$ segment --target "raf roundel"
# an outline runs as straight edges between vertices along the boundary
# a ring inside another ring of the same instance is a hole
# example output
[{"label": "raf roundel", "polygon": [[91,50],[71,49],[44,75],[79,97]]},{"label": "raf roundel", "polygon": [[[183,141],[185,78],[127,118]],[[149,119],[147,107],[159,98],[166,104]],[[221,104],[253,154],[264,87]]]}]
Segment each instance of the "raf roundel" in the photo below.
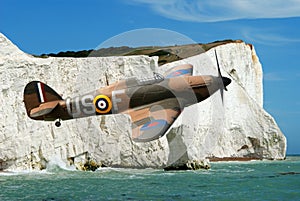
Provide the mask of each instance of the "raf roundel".
[{"label": "raf roundel", "polygon": [[94,98],[93,103],[95,107],[96,112],[101,114],[105,114],[109,112],[110,112],[111,108],[112,108],[112,104],[110,99],[107,96],[103,95],[99,95]]},{"label": "raf roundel", "polygon": [[176,71],[171,73],[170,74],[166,76],[166,78],[170,78],[184,75],[188,74],[192,74],[192,69],[180,69]]},{"label": "raf roundel", "polygon": [[148,122],[142,126],[140,130],[143,131],[154,129],[163,128],[168,124],[166,120],[160,119],[156,120],[153,120],[149,122]]}]

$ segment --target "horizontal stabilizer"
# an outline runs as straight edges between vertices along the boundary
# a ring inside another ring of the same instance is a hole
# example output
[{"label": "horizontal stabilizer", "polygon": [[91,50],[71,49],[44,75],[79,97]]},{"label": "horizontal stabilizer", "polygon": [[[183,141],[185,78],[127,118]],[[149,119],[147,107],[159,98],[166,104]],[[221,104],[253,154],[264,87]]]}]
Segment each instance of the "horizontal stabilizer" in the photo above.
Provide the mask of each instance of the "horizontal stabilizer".
[{"label": "horizontal stabilizer", "polygon": [[52,112],[55,107],[59,104],[59,101],[51,101],[53,102],[48,102],[40,104],[39,107],[38,107],[31,109],[30,113],[30,117],[34,118],[43,116],[48,114]]}]

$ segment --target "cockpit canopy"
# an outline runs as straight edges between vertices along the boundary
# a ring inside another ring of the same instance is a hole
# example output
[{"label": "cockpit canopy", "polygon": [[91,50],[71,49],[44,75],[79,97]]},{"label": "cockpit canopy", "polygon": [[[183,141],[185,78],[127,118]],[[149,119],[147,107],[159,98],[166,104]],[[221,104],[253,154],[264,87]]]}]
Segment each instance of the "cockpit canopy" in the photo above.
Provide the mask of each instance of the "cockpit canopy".
[{"label": "cockpit canopy", "polygon": [[153,71],[153,76],[151,77],[147,77],[141,78],[133,77],[126,80],[126,83],[127,87],[133,87],[138,86],[149,85],[159,83],[163,81],[164,80],[164,76],[158,73],[154,72]]}]

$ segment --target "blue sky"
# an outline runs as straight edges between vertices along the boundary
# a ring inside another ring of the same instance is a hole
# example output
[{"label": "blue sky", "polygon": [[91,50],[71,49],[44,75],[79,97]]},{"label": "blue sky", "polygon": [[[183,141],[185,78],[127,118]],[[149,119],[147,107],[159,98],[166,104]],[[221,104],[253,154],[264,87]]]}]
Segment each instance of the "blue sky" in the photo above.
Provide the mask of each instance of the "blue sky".
[{"label": "blue sky", "polygon": [[300,96],[299,92],[300,70],[300,1],[296,0],[225,0],[212,1],[206,0],[114,0],[107,1],[97,0],[28,0],[24,1],[14,0],[0,0],[0,31],[16,44],[19,48],[28,53],[36,54],[48,53],[71,50],[93,49],[106,40],[118,34],[136,29],[149,28],[161,28],[179,32],[197,42],[204,43],[227,39],[241,39],[254,45],[263,67],[264,75],[264,107],[275,119],[288,140],[288,154],[300,153]]}]

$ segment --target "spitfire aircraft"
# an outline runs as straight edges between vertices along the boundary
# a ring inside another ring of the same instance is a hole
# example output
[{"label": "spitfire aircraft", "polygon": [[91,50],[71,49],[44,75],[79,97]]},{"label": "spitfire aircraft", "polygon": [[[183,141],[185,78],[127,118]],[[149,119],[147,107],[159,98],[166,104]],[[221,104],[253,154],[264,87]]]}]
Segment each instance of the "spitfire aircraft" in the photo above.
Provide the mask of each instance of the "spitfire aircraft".
[{"label": "spitfire aircraft", "polygon": [[222,76],[220,70],[217,55],[216,56],[218,71],[218,76],[207,75],[199,76],[192,76],[193,67],[190,63],[177,66],[168,71],[163,75],[154,72],[153,77],[144,79],[132,78],[119,81],[84,95],[73,98],[64,99],[51,88],[42,82],[38,81],[33,81],[27,84],[24,90],[24,101],[27,113],[30,118],[36,120],[53,121],[57,120],[55,124],[58,128],[61,124],[60,120],[66,120],[86,117],[94,115],[120,114],[119,113],[127,114],[131,117],[132,125],[132,139],[137,142],[146,142],[157,139],[165,134],[173,123],[177,118],[185,107],[195,104],[204,100],[217,91],[220,90],[223,101],[223,90],[231,83],[231,79]]}]

